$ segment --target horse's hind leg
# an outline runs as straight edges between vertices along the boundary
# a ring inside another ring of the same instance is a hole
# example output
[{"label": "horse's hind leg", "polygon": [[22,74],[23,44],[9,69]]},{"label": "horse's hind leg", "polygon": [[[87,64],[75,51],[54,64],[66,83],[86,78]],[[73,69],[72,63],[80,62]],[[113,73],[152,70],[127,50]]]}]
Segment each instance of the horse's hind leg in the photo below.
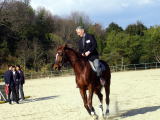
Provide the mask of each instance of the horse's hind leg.
[{"label": "horse's hind leg", "polygon": [[104,113],[103,115],[103,96],[101,92],[101,88],[100,90],[96,90],[95,93],[98,97],[100,102],[99,108],[100,112],[100,113],[103,117]]},{"label": "horse's hind leg", "polygon": [[110,84],[107,84],[103,87],[105,87],[106,99],[106,104],[107,106],[105,115],[108,115],[109,113],[109,105],[110,101],[109,97],[110,93]]},{"label": "horse's hind leg", "polygon": [[88,106],[87,101],[87,97],[86,90],[84,89],[80,89],[80,93],[82,97],[84,105],[84,106],[89,114],[91,115],[91,112]]}]

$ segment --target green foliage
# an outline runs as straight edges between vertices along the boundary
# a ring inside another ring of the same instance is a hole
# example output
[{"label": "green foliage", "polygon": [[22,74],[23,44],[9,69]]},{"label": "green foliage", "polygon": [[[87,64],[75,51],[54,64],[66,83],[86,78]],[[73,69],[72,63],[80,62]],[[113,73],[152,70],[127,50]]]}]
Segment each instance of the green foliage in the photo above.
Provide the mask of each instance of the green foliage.
[{"label": "green foliage", "polygon": [[[125,31],[120,31],[122,32],[116,31],[114,30],[116,29],[110,29],[113,28],[109,26],[109,32],[105,34],[106,44],[106,45],[103,52],[102,59],[106,60],[107,61],[112,65],[123,64],[136,64],[146,62],[153,62],[158,61],[159,55],[160,57],[159,51],[160,49],[159,45],[160,27],[152,27],[149,29],[148,29],[141,23],[135,23],[137,24],[130,25],[127,27]],[[123,62],[122,60],[123,58]]]},{"label": "green foliage", "polygon": [[55,34],[51,33],[48,35],[49,39],[51,39],[51,40],[55,46],[58,46],[64,44],[64,40],[59,36]]},{"label": "green foliage", "polygon": [[123,31],[122,27],[121,27],[117,24],[113,22],[112,23],[111,22],[107,28],[106,27],[106,32],[109,33],[115,31],[113,32],[119,33],[117,32],[122,32]]},{"label": "green foliage", "polygon": [[160,62],[159,59],[160,61],[159,56],[160,58],[160,26],[154,26],[152,27],[146,31],[145,30],[144,38],[145,40],[143,44],[143,49],[145,53],[142,58],[142,59],[147,58],[144,60],[150,61],[154,61],[152,62],[156,61]]},{"label": "green foliage", "polygon": [[129,36],[126,34],[122,32],[118,33],[114,32],[116,31],[111,31],[113,32],[110,32],[110,34],[108,34],[106,41],[106,46],[103,52],[102,59],[103,59],[109,62],[110,64],[115,65],[120,64],[121,62],[122,57],[125,57],[125,63],[129,62],[128,61],[127,46],[129,46]]},{"label": "green foliage", "polygon": [[147,30],[147,27],[143,25],[139,20],[136,24],[132,24],[127,26],[126,31],[125,29],[126,33],[127,33],[131,35],[138,35],[143,36],[144,34],[144,30]]}]

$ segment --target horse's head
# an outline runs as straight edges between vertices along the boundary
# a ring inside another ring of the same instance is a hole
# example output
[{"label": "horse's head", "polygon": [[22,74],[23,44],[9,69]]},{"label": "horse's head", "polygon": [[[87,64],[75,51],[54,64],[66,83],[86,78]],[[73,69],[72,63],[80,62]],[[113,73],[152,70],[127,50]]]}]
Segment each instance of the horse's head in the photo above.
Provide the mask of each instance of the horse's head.
[{"label": "horse's head", "polygon": [[65,61],[65,48],[68,46],[66,45],[62,46],[59,46],[56,52],[55,59],[55,65],[54,63],[53,67],[55,70],[60,70],[62,66]]}]

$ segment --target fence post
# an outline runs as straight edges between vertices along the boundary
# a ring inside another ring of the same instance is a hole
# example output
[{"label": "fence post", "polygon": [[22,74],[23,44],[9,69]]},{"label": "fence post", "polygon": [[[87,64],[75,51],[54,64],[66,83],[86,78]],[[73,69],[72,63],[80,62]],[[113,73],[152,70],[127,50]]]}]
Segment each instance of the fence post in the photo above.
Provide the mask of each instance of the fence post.
[{"label": "fence post", "polygon": [[136,69],[136,65],[134,63],[135,71]]},{"label": "fence post", "polygon": [[123,71],[123,65],[121,65],[121,71]]},{"label": "fence post", "polygon": [[30,77],[32,80],[32,71],[31,73],[31,77]]},{"label": "fence post", "polygon": [[52,70],[50,76],[51,78],[52,76]]},{"label": "fence post", "polygon": [[145,69],[147,69],[146,62],[145,64]]},{"label": "fence post", "polygon": [[42,79],[42,71],[40,76],[41,76]]},{"label": "fence post", "polygon": [[115,69],[114,65],[113,67],[112,65],[113,72],[116,72]]},{"label": "fence post", "polygon": [[157,61],[156,63],[156,69],[157,67]]}]

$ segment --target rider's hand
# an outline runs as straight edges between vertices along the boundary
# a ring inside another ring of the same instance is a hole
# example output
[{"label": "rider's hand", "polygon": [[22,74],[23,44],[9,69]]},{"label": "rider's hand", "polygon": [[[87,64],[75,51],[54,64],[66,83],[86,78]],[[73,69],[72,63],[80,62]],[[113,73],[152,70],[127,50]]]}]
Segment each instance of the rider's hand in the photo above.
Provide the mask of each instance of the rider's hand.
[{"label": "rider's hand", "polygon": [[88,56],[90,53],[90,51],[86,51],[88,52],[85,52],[85,56]]}]

